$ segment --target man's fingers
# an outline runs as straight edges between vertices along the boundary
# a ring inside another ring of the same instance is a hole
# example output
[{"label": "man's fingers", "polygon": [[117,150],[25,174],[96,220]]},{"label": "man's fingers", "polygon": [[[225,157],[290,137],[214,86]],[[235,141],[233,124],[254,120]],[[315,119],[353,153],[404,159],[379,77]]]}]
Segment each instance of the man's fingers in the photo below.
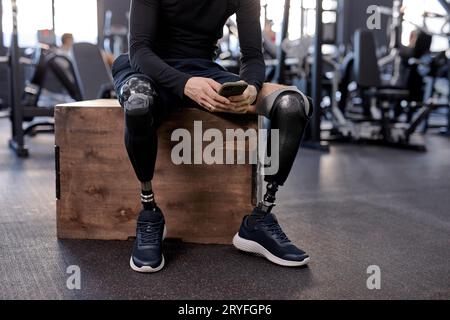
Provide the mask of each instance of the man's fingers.
[{"label": "man's fingers", "polygon": [[216,112],[217,110],[216,106],[215,108],[215,103],[206,95],[205,95],[200,98],[200,101],[198,101],[199,104],[206,109],[211,112]]},{"label": "man's fingers", "polygon": [[242,107],[234,108],[228,111],[228,113],[241,114],[249,113],[248,112],[249,108],[248,106],[244,106]]},{"label": "man's fingers", "polygon": [[207,82],[208,86],[204,86],[201,94],[200,101],[201,106],[211,112],[218,112],[233,113],[244,114],[248,112],[250,99],[249,94],[245,93],[241,95],[228,98],[220,96],[218,93],[221,87],[221,84],[213,80],[214,79],[205,78],[206,83]]},{"label": "man's fingers", "polygon": [[211,98],[217,102],[223,107],[226,107],[231,104],[231,103],[227,98],[223,97],[218,94],[211,88],[207,93],[210,97]]},{"label": "man's fingers", "polygon": [[235,96],[227,98],[232,102],[240,102],[245,100],[245,97],[242,95],[238,96]]},{"label": "man's fingers", "polygon": [[229,97],[229,100],[232,102],[240,103],[241,102],[246,102],[250,100],[250,98],[249,94],[244,93],[244,94],[237,96]]},{"label": "man's fingers", "polygon": [[207,81],[210,85],[216,92],[217,94],[221,88],[221,84],[212,79],[207,78]]},{"label": "man's fingers", "polygon": [[205,97],[203,97],[202,100],[202,105],[206,107],[209,111],[214,111],[215,109],[214,105]]},{"label": "man's fingers", "polygon": [[229,105],[232,103],[226,98],[221,96],[214,92],[212,94],[213,99],[220,103],[224,105]]},{"label": "man's fingers", "polygon": [[207,102],[205,101],[203,101],[199,103],[202,107],[211,112],[214,112],[214,108]]},{"label": "man's fingers", "polygon": [[238,106],[233,109],[237,111],[239,112],[240,111],[247,111],[249,109],[249,105],[247,104],[239,106]]},{"label": "man's fingers", "polygon": [[215,113],[219,113],[219,112],[223,113],[240,114],[245,114],[251,112],[250,107],[246,105],[240,107],[232,108],[223,108],[214,106],[211,102],[214,102],[205,98],[200,104],[203,107],[210,112]]},{"label": "man's fingers", "polygon": [[237,103],[233,103],[234,106],[237,107],[247,106],[251,103],[247,100],[243,101]]},{"label": "man's fingers", "polygon": [[242,100],[244,101],[237,102],[233,102],[231,103],[231,107],[234,109],[239,108],[244,106],[248,106],[250,105],[250,101],[246,100]]},{"label": "man's fingers", "polygon": [[216,110],[226,110],[228,109],[227,106],[219,103],[210,97],[209,96],[205,96],[204,99],[207,104],[210,104],[208,105]]}]

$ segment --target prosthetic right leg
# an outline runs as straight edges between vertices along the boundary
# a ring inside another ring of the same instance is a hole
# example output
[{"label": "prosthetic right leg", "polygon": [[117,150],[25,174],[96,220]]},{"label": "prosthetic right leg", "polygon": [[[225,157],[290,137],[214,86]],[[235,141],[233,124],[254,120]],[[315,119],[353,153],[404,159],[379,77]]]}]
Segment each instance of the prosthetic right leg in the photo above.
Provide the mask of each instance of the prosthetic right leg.
[{"label": "prosthetic right leg", "polygon": [[141,201],[145,209],[149,210],[155,208],[154,196],[152,190],[151,182],[153,178],[157,154],[157,145],[158,141],[153,119],[153,110],[155,102],[156,94],[150,82],[145,78],[132,77],[126,81],[119,90],[119,100],[125,111],[125,142],[127,151],[131,162],[142,187]]},{"label": "prosthetic right leg", "polygon": [[141,183],[141,201],[144,208],[137,219],[136,238],[130,260],[130,266],[134,271],[148,273],[158,272],[165,266],[165,260],[163,254],[162,243],[165,236],[165,220],[162,212],[156,205],[151,183],[154,174],[157,152],[157,136],[154,124],[153,114],[156,94],[148,80],[143,77],[130,77],[118,90],[119,100],[125,111],[125,143],[128,154],[137,176]]}]

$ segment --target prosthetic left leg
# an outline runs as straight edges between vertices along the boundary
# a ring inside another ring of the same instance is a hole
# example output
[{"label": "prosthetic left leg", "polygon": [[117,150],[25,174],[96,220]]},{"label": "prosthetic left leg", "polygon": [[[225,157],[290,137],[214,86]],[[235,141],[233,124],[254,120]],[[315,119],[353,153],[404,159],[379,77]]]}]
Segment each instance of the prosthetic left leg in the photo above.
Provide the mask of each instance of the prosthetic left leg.
[{"label": "prosthetic left leg", "polygon": [[245,217],[239,231],[233,239],[234,246],[240,250],[261,255],[276,264],[283,266],[294,267],[306,265],[310,260],[309,256],[291,242],[281,228],[275,215],[270,212],[275,205],[276,194],[278,187],[284,184],[291,170],[299,148],[309,119],[313,110],[309,99],[295,88],[284,88],[268,96],[257,106],[257,110],[271,120],[271,129],[279,129],[279,169],[276,174],[266,176],[265,179],[268,183],[266,193],[262,201],[250,216]]},{"label": "prosthetic left leg", "polygon": [[288,88],[277,91],[265,98],[258,107],[259,111],[271,120],[271,129],[275,129],[279,130],[279,169],[276,174],[264,177],[267,183],[267,191],[259,207],[263,212],[270,213],[275,204],[276,196],[279,186],[282,186],[286,181],[291,170],[297,154],[307,126],[310,117],[313,111],[311,101],[302,93],[294,87],[288,87]]}]

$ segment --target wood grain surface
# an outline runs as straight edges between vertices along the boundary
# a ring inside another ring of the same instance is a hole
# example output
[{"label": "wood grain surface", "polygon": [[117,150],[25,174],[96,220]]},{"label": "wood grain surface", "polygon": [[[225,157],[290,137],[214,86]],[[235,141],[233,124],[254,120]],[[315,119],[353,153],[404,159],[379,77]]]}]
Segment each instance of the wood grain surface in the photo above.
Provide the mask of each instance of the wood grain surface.
[{"label": "wood grain surface", "polygon": [[[123,134],[123,111],[115,100],[98,100],[57,106],[55,112],[58,180],[59,198],[57,202],[57,233],[59,238],[125,240],[134,235],[136,218],[141,208],[139,197],[140,189],[124,147]],[[153,186],[157,202],[165,214],[169,238],[178,238],[187,242],[229,244],[238,229],[243,217],[252,210],[252,196],[256,187],[252,174],[252,165],[173,165],[171,158],[171,151],[176,142],[171,142],[171,136],[174,129],[184,128],[193,133],[194,121],[203,120],[203,129],[216,128],[223,132],[227,129],[246,128],[257,128],[257,116],[216,115],[196,109],[181,109],[174,112],[158,130],[159,139],[158,158]],[[224,144],[224,149],[235,147]]]}]

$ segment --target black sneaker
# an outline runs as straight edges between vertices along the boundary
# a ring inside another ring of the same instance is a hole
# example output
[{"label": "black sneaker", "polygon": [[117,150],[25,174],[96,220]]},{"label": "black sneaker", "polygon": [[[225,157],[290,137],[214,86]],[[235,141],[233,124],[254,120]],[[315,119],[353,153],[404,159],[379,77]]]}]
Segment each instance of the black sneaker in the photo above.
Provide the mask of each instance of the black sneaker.
[{"label": "black sneaker", "polygon": [[264,214],[259,208],[255,208],[254,214],[245,217],[238,234],[236,234],[233,240],[233,245],[239,250],[252,253],[263,256],[273,263],[283,266],[290,267],[297,267],[305,265],[310,262],[310,257],[303,251],[293,245],[281,228],[274,214]]},{"label": "black sneaker", "polygon": [[165,261],[162,251],[162,243],[164,239],[166,231],[164,218],[161,210],[158,208],[153,211],[149,211],[143,210],[140,214],[137,223],[136,240],[134,244],[130,265],[134,271],[145,273],[152,273],[160,271],[164,267]]}]

